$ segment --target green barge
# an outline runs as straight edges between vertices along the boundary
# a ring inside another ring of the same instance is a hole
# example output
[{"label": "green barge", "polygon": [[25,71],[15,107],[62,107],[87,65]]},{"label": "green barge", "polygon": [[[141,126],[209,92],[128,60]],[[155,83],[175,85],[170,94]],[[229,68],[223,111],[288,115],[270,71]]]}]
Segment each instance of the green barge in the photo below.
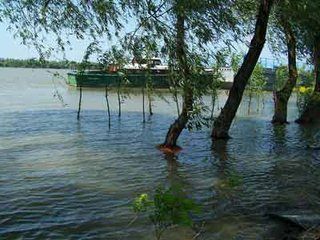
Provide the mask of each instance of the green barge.
[{"label": "green barge", "polygon": [[[124,86],[130,88],[140,88],[145,87],[147,82],[151,80],[153,88],[162,89],[168,89],[170,86],[170,82],[168,74],[152,74],[148,77],[145,73],[131,73],[124,76],[117,73],[113,73],[92,71],[82,73],[78,73],[74,72],[68,73],[67,80],[67,84],[71,86],[77,87],[94,88],[115,87]],[[199,81],[208,80],[214,76],[208,73],[199,76]],[[228,89],[232,86],[232,82],[226,82],[221,82],[221,89]]]},{"label": "green barge", "polygon": [[[169,88],[170,84],[169,69],[167,65],[162,65],[160,58],[153,58],[138,63],[134,58],[130,64],[126,65],[122,68],[126,70],[127,74],[125,75],[120,71],[118,65],[109,65],[107,70],[104,71],[100,70],[94,70],[82,72],[74,72],[68,73],[67,84],[77,87],[91,87],[95,88],[106,87],[117,87],[122,86],[134,88],[143,88],[149,80],[154,88]],[[226,81],[222,83],[222,88],[230,88],[233,81],[233,72],[231,68],[221,68],[222,73]],[[205,69],[204,73],[199,75],[197,79],[199,81],[210,81],[213,77],[212,69]]]},{"label": "green barge", "polygon": [[[117,73],[112,73],[92,71],[81,73],[75,73],[77,72],[68,73],[67,80],[67,84],[71,86],[80,87],[91,87],[95,88],[108,87],[117,87],[121,84],[127,87],[137,88],[145,86],[148,79],[147,75],[143,73],[131,73],[125,76],[123,76]],[[151,74],[150,79],[154,88],[169,88],[168,74]]]}]

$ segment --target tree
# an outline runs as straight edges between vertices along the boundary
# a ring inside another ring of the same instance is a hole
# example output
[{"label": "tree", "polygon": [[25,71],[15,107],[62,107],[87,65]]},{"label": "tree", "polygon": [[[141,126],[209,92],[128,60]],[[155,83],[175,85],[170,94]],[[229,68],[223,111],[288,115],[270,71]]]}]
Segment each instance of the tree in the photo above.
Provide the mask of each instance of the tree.
[{"label": "tree", "polygon": [[[92,42],[98,43],[99,38],[110,38],[114,35],[118,35],[123,26],[119,20],[120,10],[120,5],[111,0],[103,1],[64,0],[60,1],[54,0],[26,1],[22,0],[5,0],[0,2],[0,15],[2,21],[6,21],[9,25],[9,29],[18,37],[22,39],[23,44],[29,45],[33,45],[39,53],[42,59],[48,58],[53,51],[59,49],[64,51],[66,46],[70,44],[68,36],[73,36],[79,39],[90,38]],[[52,35],[58,44],[50,47],[48,37]]]},{"label": "tree", "polygon": [[217,119],[214,121],[212,133],[211,135],[213,139],[226,138],[230,137],[228,133],[232,122],[236,114],[238,108],[241,102],[244,91],[250,77],[258,60],[262,50],[264,46],[268,23],[269,17],[274,0],[261,0],[257,16],[255,28],[255,32],[250,45],[247,55],[246,55],[242,64],[234,79],[234,83],[230,90],[228,98],[225,105]]},{"label": "tree", "polygon": [[[274,96],[275,108],[272,123],[277,124],[283,124],[287,123],[287,108],[288,102],[293,90],[296,85],[298,76],[297,66],[296,62],[297,56],[297,44],[295,28],[295,23],[294,18],[292,13],[298,1],[282,1],[277,8],[274,15],[273,29],[273,33],[270,35],[274,38],[272,42],[276,41],[277,47],[273,50],[277,51],[282,50],[284,44],[287,54],[288,63],[287,68],[287,80],[283,82],[282,86],[274,91]],[[286,40],[281,40],[284,38]]]},{"label": "tree", "polygon": [[298,19],[299,29],[299,34],[302,36],[300,44],[302,44],[304,48],[304,53],[311,56],[314,69],[314,81],[315,83],[313,92],[305,108],[300,117],[296,121],[297,123],[304,124],[311,123],[319,121],[320,113],[320,33],[320,21],[318,15],[320,8],[320,3],[317,1],[305,0],[298,3],[296,7],[296,12],[300,15]]},{"label": "tree", "polygon": [[160,4],[156,1],[131,1],[130,5],[138,19],[138,29],[132,33],[136,35],[138,31],[154,32],[158,42],[163,42],[162,55],[168,59],[170,76],[174,95],[174,99],[177,99],[177,87],[180,88],[182,96],[182,108],[177,119],[170,126],[165,139],[164,143],[160,145],[161,149],[170,151],[179,149],[177,142],[182,131],[186,128],[192,129],[194,125],[197,129],[205,122],[202,114],[204,107],[202,100],[202,96],[208,92],[208,86],[212,84],[212,79],[207,77],[203,77],[204,69],[208,59],[208,54],[202,54],[208,52],[208,43],[212,43],[218,39],[226,31],[233,29],[237,32],[237,21],[233,14],[232,7],[235,1],[228,0],[223,3],[219,1],[196,1],[177,0],[173,1],[166,1]]}]

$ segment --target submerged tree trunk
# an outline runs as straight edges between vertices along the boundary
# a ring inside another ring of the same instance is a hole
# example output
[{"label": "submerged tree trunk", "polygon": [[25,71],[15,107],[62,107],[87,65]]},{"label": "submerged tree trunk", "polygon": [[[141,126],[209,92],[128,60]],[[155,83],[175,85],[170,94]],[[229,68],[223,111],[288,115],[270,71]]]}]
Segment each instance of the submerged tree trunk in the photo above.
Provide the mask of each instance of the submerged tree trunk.
[{"label": "submerged tree trunk", "polygon": [[264,46],[268,22],[271,9],[273,4],[273,0],[261,0],[257,17],[255,28],[255,32],[248,51],[241,66],[234,79],[234,82],[230,90],[228,98],[218,118],[214,121],[212,133],[211,135],[213,139],[227,138],[229,137],[228,132],[235,116],[242,99],[245,88],[252,73],[260,56],[262,50]]},{"label": "submerged tree trunk", "polygon": [[189,112],[192,111],[193,105],[193,92],[189,82],[188,84],[188,79],[190,79],[190,72],[187,60],[185,49],[185,17],[184,13],[180,12],[177,15],[176,32],[177,30],[176,49],[176,56],[179,66],[179,70],[182,74],[183,79],[184,77],[185,83],[183,89],[183,104],[181,112],[178,117],[175,121],[170,127],[168,131],[164,142],[161,146],[161,148],[166,149],[174,150],[179,148],[177,145],[177,141],[181,133],[186,126],[188,122],[189,118]]},{"label": "submerged tree trunk", "polygon": [[314,68],[315,86],[314,91],[306,107],[306,108],[300,117],[296,122],[300,124],[306,124],[320,121],[320,35],[319,35],[315,38],[314,45]]},{"label": "submerged tree trunk", "polygon": [[166,136],[165,142],[162,145],[162,147],[172,149],[179,148],[177,145],[177,141],[181,133],[186,126],[188,122],[189,118],[189,111],[192,111],[192,107],[193,103],[192,104],[193,99],[191,90],[187,90],[184,94],[183,104],[182,111],[178,118],[175,121],[170,127]]},{"label": "submerged tree trunk", "polygon": [[296,84],[298,75],[297,71],[296,60],[296,41],[294,33],[289,22],[285,19],[281,19],[281,24],[283,28],[286,38],[288,54],[288,65],[289,71],[288,80],[282,89],[274,93],[275,106],[275,110],[273,118],[271,123],[278,124],[287,124],[287,107],[289,99]]}]

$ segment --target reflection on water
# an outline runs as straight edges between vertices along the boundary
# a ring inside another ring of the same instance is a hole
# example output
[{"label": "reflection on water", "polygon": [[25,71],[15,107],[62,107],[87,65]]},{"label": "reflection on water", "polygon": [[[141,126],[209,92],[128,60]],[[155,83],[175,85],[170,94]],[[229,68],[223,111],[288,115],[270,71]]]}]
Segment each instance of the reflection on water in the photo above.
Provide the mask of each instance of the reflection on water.
[{"label": "reflection on water", "polygon": [[[247,102],[243,105],[231,131],[232,139],[227,142],[218,141],[211,145],[209,129],[192,132],[183,132],[180,143],[185,149],[177,156],[163,155],[154,147],[162,141],[168,127],[175,115],[175,106],[167,104],[159,98],[155,102],[155,115],[143,125],[142,120],[140,95],[134,96],[123,105],[123,115],[121,119],[113,112],[111,129],[108,129],[103,92],[95,90],[85,90],[84,107],[80,123],[76,119],[77,90],[59,84],[58,88],[68,106],[64,108],[53,96],[54,90],[50,75],[44,70],[30,70],[0,69],[0,79],[2,84],[0,100],[0,238],[9,239],[23,238],[28,239],[152,239],[153,230],[147,219],[140,219],[130,226],[127,225],[134,216],[130,206],[133,199],[141,193],[152,193],[160,185],[179,184],[190,197],[203,206],[203,211],[194,218],[199,223],[205,222],[205,231],[199,239],[280,239],[275,230],[278,224],[265,215],[272,212],[306,210],[315,212],[319,210],[320,151],[310,147],[319,143],[318,127],[302,128],[295,124],[273,127],[270,123],[272,108],[272,99],[265,96],[265,107],[258,112],[254,110],[247,116]],[[190,229],[178,228],[168,232],[165,239],[191,239],[193,233]],[[226,182],[235,177],[241,180],[241,185],[232,188]],[[292,101],[289,109],[290,119],[294,119],[296,112]],[[221,106],[226,95],[222,93],[219,101]],[[112,106],[116,110],[116,98]]]}]

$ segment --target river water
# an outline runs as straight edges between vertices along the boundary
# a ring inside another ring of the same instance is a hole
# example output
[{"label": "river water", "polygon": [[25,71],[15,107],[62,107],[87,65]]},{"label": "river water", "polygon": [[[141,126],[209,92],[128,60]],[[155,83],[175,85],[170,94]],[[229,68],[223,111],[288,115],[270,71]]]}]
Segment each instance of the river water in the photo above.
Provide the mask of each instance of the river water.
[{"label": "river water", "polygon": [[[1,68],[0,75],[0,239],[154,239],[154,231],[146,216],[141,216],[129,226],[130,221],[135,217],[131,207],[133,199],[142,193],[153,194],[157,186],[171,186],[179,184],[187,195],[202,207],[202,211],[194,216],[195,222],[203,226],[203,232],[198,239],[280,239],[279,223],[267,216],[272,212],[319,212],[320,151],[307,147],[319,144],[320,136],[318,126],[304,127],[292,123],[283,127],[274,127],[270,124],[273,108],[272,98],[270,94],[261,99],[254,99],[250,113],[246,98],[231,129],[232,139],[227,142],[219,141],[211,145],[210,129],[189,132],[184,130],[179,143],[184,149],[174,158],[158,151],[155,146],[163,141],[167,128],[176,116],[175,106],[169,96],[165,96],[169,103],[159,96],[154,97],[154,115],[142,123],[142,94],[132,94],[122,105],[123,110],[121,120],[117,115],[117,102],[115,93],[110,94],[112,121],[108,129],[104,91],[85,88],[83,96],[83,108],[80,121],[76,119],[79,91],[65,85],[63,80],[53,76],[54,70]],[[163,239],[191,239],[195,233],[187,227],[168,229]],[[297,116],[294,98],[289,105],[289,121],[294,120]],[[216,107],[217,111],[226,98],[226,93],[221,91]],[[231,179],[239,179],[237,186],[227,186]],[[62,77],[67,71],[59,70]]]}]

